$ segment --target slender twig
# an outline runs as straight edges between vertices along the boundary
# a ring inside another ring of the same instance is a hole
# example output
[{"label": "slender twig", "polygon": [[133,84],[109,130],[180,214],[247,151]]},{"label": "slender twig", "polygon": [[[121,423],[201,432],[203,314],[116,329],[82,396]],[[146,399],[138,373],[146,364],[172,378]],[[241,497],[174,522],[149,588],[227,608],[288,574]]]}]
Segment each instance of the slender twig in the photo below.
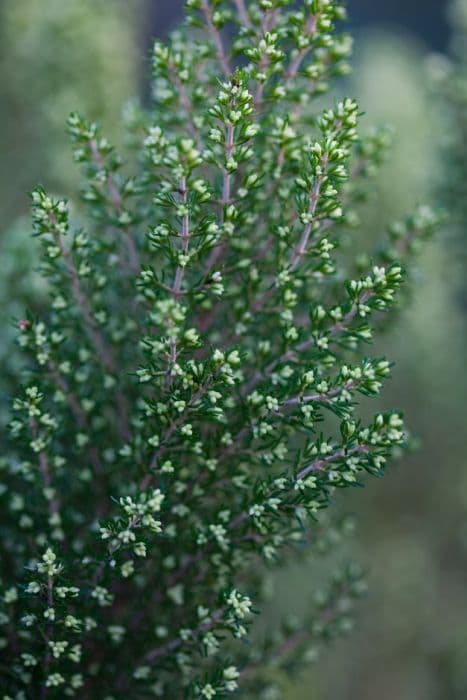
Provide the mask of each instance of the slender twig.
[{"label": "slender twig", "polygon": [[[52,658],[50,646],[50,641],[52,641],[53,629],[53,624],[49,621],[45,629],[44,640],[46,647],[43,670],[43,683],[40,696],[41,700],[45,700],[48,695],[48,688],[46,684],[46,680],[48,676]],[[53,577],[49,575],[47,581],[47,605],[50,610],[54,605],[53,582]]]},{"label": "slender twig", "polygon": [[[39,471],[41,475],[44,486],[44,491],[48,491],[46,495],[49,522],[53,522],[60,513],[60,504],[54,488],[53,489],[52,474],[47,453],[43,450],[38,452],[39,466]],[[50,621],[46,627],[44,637],[46,648],[44,663],[44,677],[47,677],[51,661],[51,656],[49,644],[52,636],[53,626]],[[48,608],[53,608],[53,577],[49,575],[47,583],[47,602]],[[39,434],[37,421],[33,419],[29,422],[32,436],[36,440]],[[48,689],[44,682],[41,692],[41,699],[46,700]]]},{"label": "slender twig", "polygon": [[[182,264],[178,262],[172,287],[170,292],[177,301],[182,292],[182,286],[185,275],[186,261]],[[187,256],[191,236],[190,231],[190,223],[189,214],[187,211],[182,218],[180,238],[181,238],[183,255]],[[170,366],[167,373],[166,382],[169,388],[173,381],[172,370],[177,360],[177,341],[174,336],[170,342]],[[184,175],[180,180],[179,191],[182,205],[186,208],[188,200],[188,194],[186,178]]]},{"label": "slender twig", "polygon": [[198,149],[203,150],[203,145],[201,135],[192,120],[192,116],[194,111],[194,107],[184,83],[180,78],[175,67],[171,64],[168,65],[170,77],[176,89],[178,98],[181,105],[186,114],[186,120],[185,124],[190,134],[197,144]]},{"label": "slender twig", "polygon": [[[189,247],[190,237],[190,229],[189,214],[185,213],[182,219],[181,237],[183,254],[187,255]],[[185,265],[181,265],[179,264],[177,268],[172,292],[176,298],[180,295],[182,285],[185,274]],[[186,207],[188,200],[188,195],[186,178],[182,177],[180,181],[180,188],[179,188],[182,204]]]},{"label": "slender twig", "polygon": [[[266,10],[262,17],[261,26],[262,34],[264,35],[273,30],[277,26],[280,16],[280,11],[276,8],[272,10]],[[260,112],[263,101],[267,80],[260,80],[255,93],[253,102],[257,113]],[[267,54],[263,54],[259,62],[258,70],[260,74],[264,74],[270,66],[270,56]],[[257,34],[257,39],[261,38]]]},{"label": "slender twig", "polygon": [[[285,74],[285,81],[286,85],[295,79],[305,58],[309,54],[312,49],[311,42],[309,45],[299,50],[289,66]],[[307,36],[310,42],[316,31],[319,18],[319,15],[311,15],[307,23]]]},{"label": "slender twig", "polygon": [[[230,205],[232,196],[231,190],[232,188],[232,176],[228,168],[224,166],[223,172],[222,189],[222,198],[220,202],[221,208],[220,223],[224,225],[226,208]],[[230,160],[233,153],[234,147],[235,127],[228,121],[225,142],[225,155],[226,165]],[[222,243],[214,247],[208,259],[204,273],[204,277],[208,275],[221,257],[224,251],[224,245]]]},{"label": "slender twig", "polygon": [[[296,347],[288,350],[273,361],[262,370],[257,371],[246,385],[243,394],[248,395],[259,383],[264,378],[269,376],[278,366],[284,362],[295,360],[300,353],[313,347],[316,343],[316,339],[312,336],[297,345]],[[329,337],[334,337],[338,336],[347,330],[349,325],[357,314],[359,305],[369,300],[373,293],[369,291],[363,294],[358,303],[355,303],[340,322],[333,324],[328,331]]]},{"label": "slender twig", "polygon": [[[47,453],[43,450],[38,452],[39,464],[40,475],[41,474],[45,489],[52,489],[52,474]],[[49,517],[56,516],[60,510],[60,504],[56,492],[51,498],[47,498]],[[35,441],[39,434],[37,422],[33,418],[30,422],[31,433]]]},{"label": "slender twig", "polygon": [[202,384],[189,401],[176,420],[172,422],[165,432],[161,440],[159,447],[154,452],[149,465],[149,473],[141,480],[140,489],[143,491],[149,487],[155,475],[154,473],[160,460],[165,454],[168,448],[168,444],[173,435],[184,422],[190,409],[201,399],[208,390],[214,380],[216,375],[212,375],[206,382]]},{"label": "slender twig", "polygon": [[185,640],[180,637],[175,638],[171,640],[164,645],[153,650],[147,653],[144,657],[144,662],[153,662],[160,658],[167,656],[167,655],[189,641],[192,643],[196,643],[198,637],[214,628],[225,612],[227,608],[221,608],[213,613],[208,619],[200,623],[191,633],[192,640]]},{"label": "slender twig", "polygon": [[[223,181],[222,202],[221,202],[224,208],[230,204],[231,200],[231,174],[227,167],[224,170]],[[227,129],[225,146],[226,156],[226,162],[228,163],[232,157],[234,146],[234,138],[235,130],[233,124],[229,121],[227,125]]]},{"label": "slender twig", "polygon": [[245,0],[233,0],[237,10],[240,22],[244,26],[250,28],[252,27],[252,23],[245,5]]},{"label": "slender twig", "polygon": [[78,274],[70,252],[65,245],[61,235],[57,235],[56,239],[69,276],[73,297],[80,311],[84,321],[84,326],[86,333],[97,351],[101,363],[105,370],[111,373],[115,373],[115,363],[112,351],[99,331],[95,320],[92,314],[88,300],[82,289]]},{"label": "slender twig", "polygon": [[[105,173],[106,183],[108,191],[108,198],[118,215],[121,215],[124,211],[123,199],[119,190],[111,173],[106,167],[104,159],[99,150],[97,142],[93,139],[89,143],[90,150],[95,164],[98,169]],[[127,226],[122,226],[121,228],[125,234],[125,239],[126,243],[130,270],[134,273],[138,274],[141,268],[139,260],[139,256],[131,229]]]},{"label": "slender twig", "polygon": [[55,364],[52,360],[49,360],[48,364],[50,375],[53,380],[63,394],[79,427],[84,428],[87,422],[86,415],[81,406],[77,398],[68,385],[68,384],[57,368]]},{"label": "slender twig", "polygon": [[[343,448],[329,456],[317,459],[302,469],[297,475],[296,479],[299,481],[306,477],[309,473],[316,472],[322,472],[329,464],[357,453],[369,453],[369,448],[364,445],[357,445],[357,446],[349,449]],[[243,511],[233,518],[229,525],[229,529],[232,530],[236,529],[248,519],[249,515],[247,511]]]},{"label": "slender twig", "polygon": [[[116,365],[112,350],[99,330],[95,320],[92,314],[88,300],[82,289],[77,271],[70,252],[65,245],[61,234],[56,234],[55,237],[67,270],[70,282],[73,297],[80,311],[84,321],[84,329],[96,351],[99,360],[105,371],[115,375],[116,372]],[[127,439],[130,435],[128,408],[127,403],[121,391],[117,389],[116,393],[119,421],[123,434]]]},{"label": "slender twig", "polygon": [[[296,480],[299,481],[306,477],[309,474],[314,472],[318,473],[323,472],[328,465],[334,462],[348,457],[354,454],[360,453],[365,454],[369,453],[369,448],[365,445],[358,445],[349,449],[343,448],[326,457],[316,459],[300,471],[296,476]],[[233,518],[229,524],[229,530],[235,530],[248,519],[249,515],[247,511],[242,511]]]},{"label": "slender twig", "polygon": [[220,63],[225,76],[227,77],[232,73],[229,61],[223,43],[222,37],[220,33],[213,23],[212,10],[209,0],[202,0],[201,9],[205,18],[208,31],[215,45],[218,59]]},{"label": "slender twig", "polygon": [[[300,629],[293,634],[278,645],[271,655],[267,665],[274,665],[276,666],[295,653],[304,644],[310,640],[313,636],[312,630]],[[334,601],[334,605],[330,604],[320,611],[318,618],[321,625],[329,623],[337,611],[336,604]],[[261,670],[265,662],[257,661],[259,662],[253,662],[244,668],[239,677],[244,680],[253,673]],[[347,584],[342,584],[340,593],[345,595],[347,588]]]},{"label": "slender twig", "polygon": [[355,382],[351,380],[342,386],[338,386],[326,393],[319,393],[311,395],[304,395],[291,398],[282,402],[282,405],[287,406],[292,406],[310,403],[332,403],[333,399],[343,392],[355,388]]},{"label": "slender twig", "polygon": [[315,460],[300,471],[297,475],[297,480],[302,480],[311,473],[316,473],[323,472],[328,465],[334,462],[348,457],[358,453],[363,454],[368,454],[370,450],[367,445],[358,445],[350,449],[344,448],[326,457]]},{"label": "slender twig", "polygon": [[[290,265],[290,270],[293,271],[297,268],[302,258],[307,252],[310,236],[313,229],[314,221],[314,216],[315,216],[325,175],[324,174],[318,177],[317,177],[310,194],[308,212],[309,220],[304,229],[301,238],[292,255]],[[324,172],[327,165],[327,159],[323,158],[322,168]]]},{"label": "slender twig", "polygon": [[[53,360],[49,360],[48,364],[50,376],[63,394],[67,402],[79,428],[83,430],[88,428],[88,418],[81,406],[77,396],[73,393],[64,377],[60,373]],[[88,450],[90,460],[96,474],[103,473],[102,465],[97,447],[90,447]]]},{"label": "slender twig", "polygon": [[[317,177],[309,196],[309,206],[307,212],[309,219],[305,226],[300,239],[291,256],[289,268],[292,272],[298,267],[302,258],[307,254],[311,235],[315,221],[315,216],[319,201],[322,186],[326,177],[325,173],[327,165],[327,157],[323,156],[322,163],[323,173]],[[265,292],[254,301],[252,305],[252,311],[257,312],[262,310],[268,300],[273,296],[275,289],[275,285],[273,281]]]}]

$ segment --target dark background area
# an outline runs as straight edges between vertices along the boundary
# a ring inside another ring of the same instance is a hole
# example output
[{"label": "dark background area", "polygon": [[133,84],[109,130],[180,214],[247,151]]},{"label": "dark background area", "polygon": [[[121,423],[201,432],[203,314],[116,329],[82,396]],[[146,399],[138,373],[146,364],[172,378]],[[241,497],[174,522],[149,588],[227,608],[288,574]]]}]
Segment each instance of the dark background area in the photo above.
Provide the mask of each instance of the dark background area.
[{"label": "dark background area", "polygon": [[[348,0],[347,5],[352,29],[363,27],[374,24],[394,26],[407,29],[426,43],[434,50],[443,50],[446,46],[449,34],[446,16],[447,0]],[[182,14],[183,0],[160,0],[150,4],[150,12],[152,19],[147,28],[148,36],[163,35],[178,21]]]}]

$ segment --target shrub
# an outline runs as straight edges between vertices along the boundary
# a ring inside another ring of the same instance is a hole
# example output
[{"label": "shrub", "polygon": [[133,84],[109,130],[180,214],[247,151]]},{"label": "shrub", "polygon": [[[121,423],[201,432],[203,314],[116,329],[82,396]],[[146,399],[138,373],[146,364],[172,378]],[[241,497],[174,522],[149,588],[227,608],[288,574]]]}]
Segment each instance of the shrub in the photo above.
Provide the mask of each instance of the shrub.
[{"label": "shrub", "polygon": [[132,123],[131,150],[123,162],[96,125],[73,113],[68,122],[76,159],[85,170],[83,197],[90,210],[86,229],[75,227],[64,200],[55,200],[39,187],[32,195],[34,230],[43,247],[43,271],[49,281],[51,300],[46,318],[25,317],[19,324],[19,341],[29,359],[23,387],[13,405],[9,453],[3,458],[2,619],[5,631],[2,669],[5,697],[214,698],[239,690],[250,697],[278,697],[269,667],[296,670],[313,657],[315,647],[346,628],[346,609],[362,589],[359,572],[350,566],[340,572],[303,619],[254,635],[251,626],[266,594],[265,577],[291,557],[300,556],[308,539],[320,541],[336,528],[323,517],[337,489],[360,485],[365,474],[382,475],[388,459],[407,441],[401,415],[393,410],[365,421],[361,398],[378,394],[391,369],[389,361],[367,355],[372,337],[397,299],[404,274],[398,258],[409,256],[433,227],[436,218],[426,209],[390,229],[388,244],[375,253],[367,271],[355,276],[339,249],[339,239],[352,223],[346,213],[381,156],[385,136],[358,136],[359,105],[347,97],[319,113],[312,105],[334,79],[347,72],[350,40],[333,26],[345,18],[342,6],[331,0],[305,0],[297,10],[288,0],[216,2],[188,0],[187,23],[166,46],[156,42],[153,55],[155,110]]}]

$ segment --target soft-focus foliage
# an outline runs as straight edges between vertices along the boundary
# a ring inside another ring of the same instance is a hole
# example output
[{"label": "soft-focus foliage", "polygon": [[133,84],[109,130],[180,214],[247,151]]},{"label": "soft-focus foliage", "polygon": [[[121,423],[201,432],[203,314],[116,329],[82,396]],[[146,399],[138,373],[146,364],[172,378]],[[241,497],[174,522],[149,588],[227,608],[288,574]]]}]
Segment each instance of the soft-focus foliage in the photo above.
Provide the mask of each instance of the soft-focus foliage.
[{"label": "soft-focus foliage", "polygon": [[129,3],[114,2],[110,5],[104,0],[48,0],[42,3],[35,0],[3,0],[0,4],[0,71],[2,90],[0,105],[0,123],[3,147],[0,171],[0,209],[2,213],[0,228],[0,322],[1,326],[0,361],[2,368],[0,380],[0,415],[4,415],[5,407],[11,396],[12,380],[20,361],[11,346],[14,337],[13,320],[19,318],[25,305],[33,312],[38,311],[45,300],[45,284],[36,273],[38,265],[38,247],[30,235],[29,220],[21,216],[29,206],[27,193],[39,182],[68,196],[76,196],[79,179],[77,170],[69,166],[69,145],[64,124],[71,110],[78,105],[92,118],[102,120],[110,136],[116,136],[122,108],[135,91],[138,67],[136,43],[139,14],[144,8],[144,0],[133,0]]},{"label": "soft-focus foliage", "polygon": [[[428,700],[463,700],[467,694],[465,663],[467,631],[467,606],[463,582],[466,564],[465,431],[465,318],[458,303],[459,271],[465,262],[459,253],[465,244],[465,224],[453,238],[454,202],[460,215],[464,199],[443,197],[450,214],[435,241],[424,251],[408,307],[390,333],[385,333],[384,348],[397,363],[384,400],[403,407],[410,419],[410,426],[419,443],[417,450],[381,482],[370,482],[369,491],[347,495],[340,507],[358,513],[359,536],[353,553],[369,567],[368,580],[371,596],[362,610],[353,637],[326,655],[302,684],[295,684],[289,700],[303,700],[347,697],[362,700],[411,700],[418,697]],[[454,147],[460,164],[465,146],[448,115],[445,80],[453,72],[445,56],[425,56],[426,49],[414,41],[380,33],[358,43],[354,90],[376,123],[394,125],[390,153],[375,180],[374,193],[360,211],[359,237],[369,243],[379,228],[381,211],[398,212],[430,197],[440,201],[440,182],[443,191],[455,192],[464,180],[454,179],[450,149]]]},{"label": "soft-focus foliage", "polygon": [[434,79],[434,89],[444,121],[442,145],[443,149],[440,154],[443,158],[445,167],[440,174],[438,183],[441,197],[450,213],[450,225],[452,233],[450,244],[456,246],[457,263],[453,271],[458,278],[460,294],[464,311],[467,307],[467,286],[465,282],[465,272],[467,264],[467,223],[467,185],[465,176],[467,159],[467,2],[463,0],[455,0],[450,6],[450,16],[453,32],[449,60],[436,56],[430,62]]},{"label": "soft-focus foliage", "polygon": [[215,698],[242,688],[244,697],[281,697],[274,677],[307,666],[324,642],[349,629],[349,612],[363,588],[359,569],[343,567],[299,615],[253,635],[250,646],[237,641],[248,638],[254,616],[268,596],[268,573],[302,551],[308,540],[331,553],[348,527],[346,520],[333,525],[322,514],[339,491],[359,485],[365,474],[383,475],[387,460],[407,442],[398,411],[367,413],[367,399],[378,395],[391,364],[371,351],[370,342],[388,310],[398,304],[404,275],[398,259],[408,260],[434,228],[435,216],[423,206],[404,222],[392,226],[379,247],[355,266],[339,245],[355,224],[354,207],[387,142],[383,132],[359,136],[357,102],[346,97],[324,111],[313,109],[312,98],[325,94],[332,79],[347,73],[350,40],[333,29],[345,12],[332,0],[306,0],[299,11],[287,9],[288,2],[224,3],[189,0],[191,28],[154,47],[154,115],[134,114],[131,153],[124,163],[95,124],[75,114],[68,119],[76,160],[82,163],[89,216],[84,226],[72,220],[66,203],[37,188],[32,195],[34,228],[42,249],[43,271],[51,286],[50,312],[40,320],[31,315],[19,322],[20,342],[29,360],[23,387],[13,406],[10,454],[3,459],[5,526],[2,563],[3,681],[11,696],[25,689],[42,697],[116,697]]},{"label": "soft-focus foliage", "polygon": [[0,419],[3,423],[7,420],[13,392],[17,384],[17,378],[24,359],[13,343],[17,335],[16,326],[17,320],[23,316],[26,307],[35,312],[44,307],[47,299],[47,283],[37,270],[38,264],[39,247],[35,240],[31,238],[29,217],[19,217],[0,238],[1,273],[0,278],[0,322],[1,326],[0,361],[2,368],[0,379]]},{"label": "soft-focus foliage", "polygon": [[142,6],[138,0],[127,3],[116,0],[110,4],[104,0],[48,0],[42,3],[35,0],[3,0],[0,4],[0,71],[2,90],[0,105],[0,122],[2,130],[2,167],[0,171],[0,196],[3,228],[11,218],[24,211],[25,193],[39,181],[69,194],[77,184],[76,173],[69,166],[63,125],[70,111],[78,104],[93,118],[102,119],[112,136],[123,105],[134,93],[137,77],[134,33],[137,26],[132,12]]}]

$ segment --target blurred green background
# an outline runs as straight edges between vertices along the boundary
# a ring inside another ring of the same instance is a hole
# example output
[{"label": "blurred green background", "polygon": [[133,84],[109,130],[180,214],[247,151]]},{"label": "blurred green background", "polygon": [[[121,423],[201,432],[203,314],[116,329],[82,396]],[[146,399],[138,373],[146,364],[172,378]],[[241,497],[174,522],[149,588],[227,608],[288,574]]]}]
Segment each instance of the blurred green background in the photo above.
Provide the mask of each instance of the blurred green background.
[{"label": "blurred green background", "polygon": [[[456,223],[448,222],[420,261],[410,305],[398,325],[383,338],[384,353],[397,362],[394,375],[382,399],[383,405],[402,407],[420,444],[418,451],[393,466],[384,480],[369,482],[366,489],[346,492],[335,510],[358,514],[358,529],[350,554],[368,569],[369,596],[359,610],[354,633],[325,652],[320,661],[287,689],[287,700],[465,700],[467,696],[467,494],[465,407],[467,392],[465,361],[467,331],[461,291],[466,268],[461,253],[467,246],[461,217]],[[37,272],[37,253],[29,234],[27,193],[37,182],[78,202],[78,184],[63,124],[73,108],[101,121],[108,136],[117,142],[122,138],[121,117],[134,98],[148,93],[144,79],[150,36],[163,35],[179,14],[181,2],[163,0],[0,0],[0,133],[3,144],[0,165],[0,413],[4,417],[20,359],[12,352],[13,320],[22,316],[26,305],[38,310],[44,302],[44,288]],[[446,60],[432,53],[446,48],[449,42],[446,3],[425,0],[374,2],[354,0],[348,3],[357,37],[354,76],[346,91],[358,97],[365,112],[364,127],[391,124],[394,128],[394,146],[374,184],[372,198],[361,208],[359,236],[371,249],[390,222],[404,216],[422,202],[437,203],[449,188],[449,140],[456,142],[446,116],[445,95],[439,86],[440,76],[448,70]],[[313,584],[313,565],[296,567],[278,581],[273,605],[286,609],[288,601]]]}]

